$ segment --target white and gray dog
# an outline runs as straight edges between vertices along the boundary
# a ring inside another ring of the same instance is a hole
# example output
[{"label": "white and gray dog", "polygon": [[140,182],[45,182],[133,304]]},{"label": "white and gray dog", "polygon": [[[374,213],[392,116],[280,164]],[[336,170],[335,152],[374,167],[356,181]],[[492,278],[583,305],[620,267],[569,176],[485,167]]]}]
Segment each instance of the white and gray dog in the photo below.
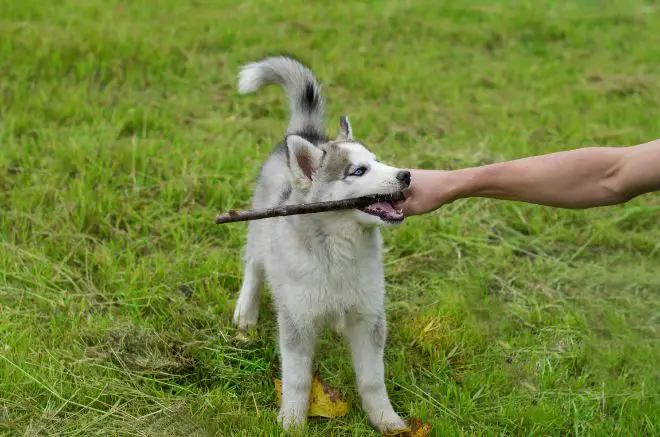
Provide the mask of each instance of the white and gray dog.
[{"label": "white and gray dog", "polygon": [[[240,329],[246,330],[257,323],[261,290],[266,280],[271,287],[277,311],[282,371],[282,404],[278,417],[284,428],[304,425],[307,416],[313,369],[312,364],[316,340],[320,330],[329,326],[344,334],[349,344],[361,400],[371,424],[381,431],[405,428],[406,424],[392,408],[385,386],[383,355],[386,338],[386,319],[384,311],[384,280],[380,226],[396,226],[403,221],[403,213],[385,201],[362,208],[264,219],[249,222],[243,282],[234,312],[234,323]],[[244,66],[239,75],[238,92],[249,93],[269,84],[279,84],[288,96],[291,115],[284,142],[278,145],[262,166],[252,200],[252,207],[256,209],[291,204],[337,200],[367,195],[396,193],[405,189],[410,185],[410,172],[383,163],[363,144],[354,139],[348,119],[340,116],[340,132],[334,141],[326,137],[324,131],[324,102],[319,84],[309,68],[290,57],[279,56],[266,58]]]}]

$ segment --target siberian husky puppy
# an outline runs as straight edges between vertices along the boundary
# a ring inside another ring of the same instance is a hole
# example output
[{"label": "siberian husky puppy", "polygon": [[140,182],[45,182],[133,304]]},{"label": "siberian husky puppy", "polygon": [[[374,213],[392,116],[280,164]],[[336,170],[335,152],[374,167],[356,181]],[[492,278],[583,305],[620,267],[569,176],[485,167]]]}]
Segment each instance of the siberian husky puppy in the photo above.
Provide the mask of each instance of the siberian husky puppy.
[{"label": "siberian husky puppy", "polygon": [[[278,418],[285,429],[304,424],[308,413],[312,376],[312,365],[316,339],[321,329],[331,327],[343,334],[349,344],[361,401],[371,424],[381,431],[405,428],[406,424],[392,407],[385,387],[383,355],[386,338],[386,319],[384,311],[384,279],[380,228],[399,225],[404,215],[390,203],[382,202],[364,208],[271,218],[249,222],[243,281],[232,319],[238,328],[245,330],[257,323],[261,290],[267,281],[272,292],[277,313],[282,375],[282,403]],[[406,189],[410,183],[410,172],[378,161],[373,152],[354,138],[348,117],[339,118],[339,134],[333,139],[326,137],[324,127],[324,101],[319,83],[308,67],[289,57],[269,57],[244,66],[239,74],[238,89],[243,94],[253,92],[266,85],[277,84],[283,88],[289,100],[290,118],[285,137],[263,164],[252,198],[252,207],[256,209],[292,204],[337,200],[367,195],[396,193]]]}]

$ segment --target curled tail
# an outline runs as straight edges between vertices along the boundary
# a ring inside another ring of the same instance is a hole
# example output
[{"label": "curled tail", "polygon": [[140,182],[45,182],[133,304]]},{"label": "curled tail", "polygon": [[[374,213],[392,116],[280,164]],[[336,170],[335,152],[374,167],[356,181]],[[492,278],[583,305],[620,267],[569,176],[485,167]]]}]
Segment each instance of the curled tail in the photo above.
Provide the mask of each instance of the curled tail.
[{"label": "curled tail", "polygon": [[276,56],[263,59],[243,66],[239,74],[238,87],[239,92],[243,94],[254,92],[263,86],[271,84],[278,84],[283,88],[289,100],[290,112],[290,119],[286,134],[295,134],[318,138],[324,137],[324,117],[325,105],[320,86],[314,75],[309,68],[293,58],[282,56]]}]

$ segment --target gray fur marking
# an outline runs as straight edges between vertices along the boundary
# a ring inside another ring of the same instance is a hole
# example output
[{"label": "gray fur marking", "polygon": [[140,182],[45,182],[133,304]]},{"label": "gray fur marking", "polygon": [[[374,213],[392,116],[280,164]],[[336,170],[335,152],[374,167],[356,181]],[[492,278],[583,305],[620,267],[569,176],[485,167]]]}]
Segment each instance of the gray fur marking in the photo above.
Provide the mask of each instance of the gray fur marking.
[{"label": "gray fur marking", "polygon": [[387,329],[385,319],[382,313],[375,321],[370,330],[372,340],[375,344],[381,348],[385,346],[387,334]]},{"label": "gray fur marking", "polygon": [[349,151],[343,148],[338,143],[331,143],[324,147],[327,153],[324,162],[324,164],[320,171],[320,176],[326,183],[343,179],[345,174],[346,168],[351,164],[349,156]]}]

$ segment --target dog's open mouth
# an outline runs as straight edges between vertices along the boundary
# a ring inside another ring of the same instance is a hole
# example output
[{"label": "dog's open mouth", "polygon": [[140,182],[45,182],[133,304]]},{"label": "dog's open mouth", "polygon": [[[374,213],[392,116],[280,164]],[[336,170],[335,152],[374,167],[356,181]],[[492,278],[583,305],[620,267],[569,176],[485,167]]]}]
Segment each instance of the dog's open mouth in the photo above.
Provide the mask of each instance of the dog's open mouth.
[{"label": "dog's open mouth", "polygon": [[400,222],[404,219],[403,211],[395,207],[392,202],[386,201],[371,204],[367,206],[359,208],[359,210],[368,214],[379,217],[383,221],[395,223]]}]

